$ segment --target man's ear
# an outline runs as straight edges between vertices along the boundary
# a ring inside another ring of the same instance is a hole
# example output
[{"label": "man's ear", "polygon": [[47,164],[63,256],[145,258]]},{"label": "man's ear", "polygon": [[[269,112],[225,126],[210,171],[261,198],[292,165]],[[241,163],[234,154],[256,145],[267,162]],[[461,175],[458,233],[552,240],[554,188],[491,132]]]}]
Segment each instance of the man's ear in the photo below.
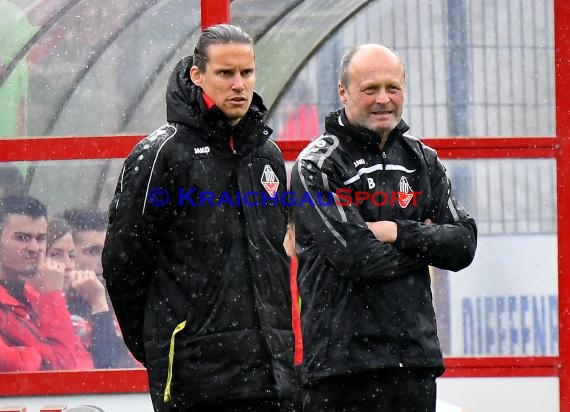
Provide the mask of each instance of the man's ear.
[{"label": "man's ear", "polygon": [[348,92],[345,87],[340,81],[338,84],[338,92],[340,100],[343,105],[346,104],[347,100],[347,96]]},{"label": "man's ear", "polygon": [[190,78],[194,84],[200,86],[202,82],[202,78],[201,73],[198,68],[197,66],[192,66],[189,72]]}]

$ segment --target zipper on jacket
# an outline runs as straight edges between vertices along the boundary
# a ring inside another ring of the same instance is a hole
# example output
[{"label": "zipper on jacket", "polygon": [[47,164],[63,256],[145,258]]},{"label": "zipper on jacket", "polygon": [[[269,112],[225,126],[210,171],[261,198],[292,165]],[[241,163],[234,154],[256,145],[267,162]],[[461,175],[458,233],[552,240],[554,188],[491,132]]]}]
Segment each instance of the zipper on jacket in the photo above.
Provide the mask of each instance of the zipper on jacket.
[{"label": "zipper on jacket", "polygon": [[382,154],[382,160],[383,170],[385,170],[386,164],[386,160],[387,158],[386,153],[383,149]]}]

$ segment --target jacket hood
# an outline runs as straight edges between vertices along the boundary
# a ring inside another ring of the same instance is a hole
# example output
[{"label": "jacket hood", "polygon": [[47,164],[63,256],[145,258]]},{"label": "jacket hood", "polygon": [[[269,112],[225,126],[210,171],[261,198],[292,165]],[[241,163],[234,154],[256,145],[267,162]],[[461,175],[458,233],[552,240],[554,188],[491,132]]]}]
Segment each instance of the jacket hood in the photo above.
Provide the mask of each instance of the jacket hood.
[{"label": "jacket hood", "polygon": [[[189,75],[190,68],[193,66],[193,56],[187,56],[179,61],[172,73],[169,80],[166,92],[166,103],[167,121],[180,123],[188,125],[195,125],[197,120],[203,116],[213,116],[217,118],[225,117],[219,108],[215,107],[209,109],[206,107],[202,98],[202,89],[193,83]],[[255,117],[264,119],[267,113],[267,109],[264,104],[261,97],[254,91],[251,105],[245,117],[252,115]]]}]

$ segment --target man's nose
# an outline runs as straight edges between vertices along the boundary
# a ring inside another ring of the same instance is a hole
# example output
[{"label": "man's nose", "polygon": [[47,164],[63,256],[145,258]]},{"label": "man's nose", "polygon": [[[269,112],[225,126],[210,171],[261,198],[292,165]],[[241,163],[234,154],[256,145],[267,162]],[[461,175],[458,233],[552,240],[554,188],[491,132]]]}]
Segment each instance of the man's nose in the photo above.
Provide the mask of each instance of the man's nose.
[{"label": "man's nose", "polygon": [[376,101],[381,104],[384,104],[389,102],[390,100],[388,92],[383,88],[381,88],[378,92],[376,96]]},{"label": "man's nose", "polygon": [[35,252],[39,252],[43,250],[45,251],[45,241],[42,241],[35,238],[31,238],[27,244],[27,248]]},{"label": "man's nose", "polygon": [[237,74],[234,79],[232,86],[233,89],[237,91],[241,91],[245,89],[245,85],[244,78],[240,75],[242,74]]}]

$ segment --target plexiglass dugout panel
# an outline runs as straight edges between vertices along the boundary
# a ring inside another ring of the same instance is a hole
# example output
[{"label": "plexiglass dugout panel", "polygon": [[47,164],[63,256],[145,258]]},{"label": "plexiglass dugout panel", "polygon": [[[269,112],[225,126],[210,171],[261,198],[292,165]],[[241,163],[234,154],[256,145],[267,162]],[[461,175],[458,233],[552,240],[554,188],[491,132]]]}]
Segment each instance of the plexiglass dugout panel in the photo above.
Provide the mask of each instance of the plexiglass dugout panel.
[{"label": "plexiglass dugout panel", "polygon": [[476,220],[478,227],[478,247],[474,261],[468,268],[456,273],[433,269],[433,290],[438,319],[438,328],[445,355],[462,357],[501,356],[558,356],[558,316],[556,194],[555,161],[550,159],[505,159],[499,160],[446,161],[456,196]]},{"label": "plexiglass dugout panel", "polygon": [[[406,64],[407,98],[404,116],[416,136],[550,136],[554,134],[554,67],[553,4],[552,0],[495,2],[478,2],[463,0],[414,0],[286,1],[236,0],[231,2],[231,19],[252,35],[256,43],[257,87],[270,111],[276,139],[311,139],[322,131],[323,116],[339,107],[337,88],[339,62],[345,52],[359,43],[379,42],[396,49]],[[61,1],[33,2],[25,0],[1,0],[0,5],[0,99],[3,109],[0,115],[0,136],[94,135],[128,133],[147,134],[165,122],[164,94],[168,78],[177,61],[192,52],[200,30],[200,1],[168,0]]]}]

